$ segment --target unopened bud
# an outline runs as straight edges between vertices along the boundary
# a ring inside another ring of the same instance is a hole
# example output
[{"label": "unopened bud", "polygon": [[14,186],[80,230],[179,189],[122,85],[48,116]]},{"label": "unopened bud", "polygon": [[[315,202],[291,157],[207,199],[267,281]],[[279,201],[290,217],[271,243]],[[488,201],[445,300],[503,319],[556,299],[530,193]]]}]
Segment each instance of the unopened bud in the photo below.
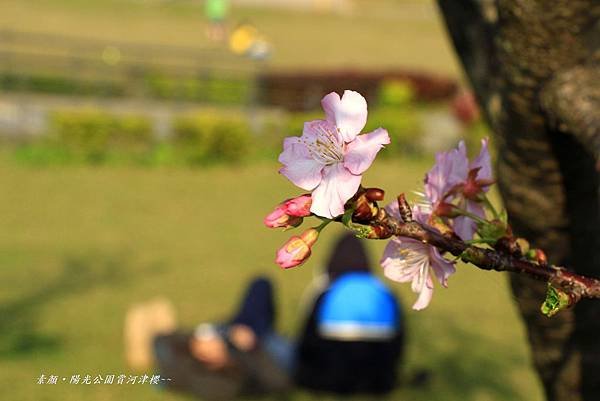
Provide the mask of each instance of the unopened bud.
[{"label": "unopened bud", "polygon": [[368,200],[373,202],[378,201],[382,201],[384,198],[384,194],[385,194],[383,190],[379,188],[367,188],[365,194]]},{"label": "unopened bud", "polygon": [[355,205],[355,210],[353,214],[353,221],[360,222],[369,222],[377,215],[378,209],[367,197],[366,192],[359,196],[356,200]]},{"label": "unopened bud", "polygon": [[535,252],[535,258],[539,265],[543,266],[547,266],[548,265],[548,261],[545,253],[540,249],[536,249]]},{"label": "unopened bud", "polygon": [[310,194],[306,194],[290,199],[286,200],[283,205],[284,205],[286,214],[291,216],[304,217],[311,215],[310,209],[312,204],[312,198]]},{"label": "unopened bud", "polygon": [[411,208],[407,201],[404,193],[401,193],[397,198],[399,213],[403,221],[408,223],[413,221],[413,217]]},{"label": "unopened bud", "polygon": [[285,269],[291,268],[299,265],[305,262],[311,254],[311,248],[303,239],[297,236],[293,236],[276,252],[276,263],[280,266]]},{"label": "unopened bud", "polygon": [[[517,238],[516,241],[523,255],[527,255],[530,249],[530,245],[528,241],[526,239],[522,238]],[[507,228],[511,231],[507,234],[511,236],[512,236],[512,230],[510,230],[510,227]]]},{"label": "unopened bud", "polygon": [[284,205],[279,205],[275,210],[265,217],[264,222],[265,225],[270,228],[285,228],[296,227],[303,223],[303,217],[291,216],[286,213],[286,209]]},{"label": "unopened bud", "polygon": [[311,228],[302,233],[300,237],[309,247],[312,247],[317,240],[319,236],[319,232],[316,228]]}]

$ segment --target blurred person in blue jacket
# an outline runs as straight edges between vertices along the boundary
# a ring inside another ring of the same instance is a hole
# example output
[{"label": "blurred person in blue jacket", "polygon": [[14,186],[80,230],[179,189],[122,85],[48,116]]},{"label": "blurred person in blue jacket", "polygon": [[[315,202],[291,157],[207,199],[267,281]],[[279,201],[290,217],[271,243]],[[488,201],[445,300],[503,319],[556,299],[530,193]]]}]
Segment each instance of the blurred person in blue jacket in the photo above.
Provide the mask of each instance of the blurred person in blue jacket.
[{"label": "blurred person in blue jacket", "polygon": [[328,282],[322,292],[315,296],[296,347],[294,377],[298,385],[308,389],[346,395],[355,394],[385,394],[394,388],[404,343],[404,331],[401,308],[396,298],[384,284],[370,272],[368,259],[363,244],[351,234],[340,239],[332,253],[327,268]]}]

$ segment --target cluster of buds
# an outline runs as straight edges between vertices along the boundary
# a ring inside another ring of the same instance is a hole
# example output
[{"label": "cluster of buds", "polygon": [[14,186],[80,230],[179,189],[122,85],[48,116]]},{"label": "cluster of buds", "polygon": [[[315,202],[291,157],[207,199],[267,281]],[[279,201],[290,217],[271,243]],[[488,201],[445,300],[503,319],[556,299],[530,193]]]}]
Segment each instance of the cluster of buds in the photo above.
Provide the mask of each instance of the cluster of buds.
[{"label": "cluster of buds", "polygon": [[352,216],[352,221],[360,223],[368,223],[376,217],[380,210],[376,202],[384,200],[384,190],[377,188],[363,188],[361,187],[354,198],[354,210]]},{"label": "cluster of buds", "polygon": [[[316,242],[322,229],[333,221],[341,221],[359,235],[369,238],[388,238],[390,233],[381,233],[376,229],[385,227],[359,226],[353,223],[369,224],[385,211],[377,206],[377,201],[382,201],[384,197],[384,191],[378,188],[364,188],[360,187],[357,193],[346,203],[345,209],[350,213],[346,222],[343,214],[333,219],[316,216],[322,221],[319,226],[309,228],[300,235],[295,235],[288,239],[284,245],[276,252],[276,263],[281,267],[286,269],[298,266],[305,262],[311,255],[313,246]],[[278,205],[264,220],[265,225],[270,228],[281,228],[288,229],[300,226],[305,218],[311,215],[310,209],[312,202],[311,195],[306,194],[294,198],[288,199]]]},{"label": "cluster of buds", "polygon": [[[295,235],[290,238],[276,253],[276,263],[284,269],[292,268],[303,263],[310,257],[312,247],[317,240],[321,229],[332,220],[325,219],[324,223],[317,227],[310,228],[299,236]],[[312,203],[312,199],[311,195],[306,194],[294,198],[288,199],[281,203],[268,215],[264,218],[264,224],[270,228],[281,228],[288,229],[300,226],[303,222],[304,218],[311,215],[310,208]]]},{"label": "cluster of buds", "polygon": [[377,202],[383,201],[385,193],[381,188],[366,188],[360,187],[356,195],[350,200],[346,206],[348,210],[352,212],[351,216],[351,220],[342,221],[346,227],[353,231],[359,237],[370,239],[386,239],[394,235],[389,226],[380,223],[385,219],[386,213],[385,209],[380,207]]}]

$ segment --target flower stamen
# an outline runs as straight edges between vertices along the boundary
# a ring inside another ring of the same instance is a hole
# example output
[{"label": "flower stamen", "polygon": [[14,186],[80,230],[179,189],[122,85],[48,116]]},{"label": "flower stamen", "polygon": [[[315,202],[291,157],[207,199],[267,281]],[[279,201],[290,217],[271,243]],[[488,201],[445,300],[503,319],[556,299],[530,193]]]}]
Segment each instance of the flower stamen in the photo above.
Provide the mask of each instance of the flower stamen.
[{"label": "flower stamen", "polygon": [[338,138],[338,136],[326,127],[320,125],[316,127],[317,133],[317,139],[313,142],[303,141],[313,158],[318,161],[328,165],[339,163],[343,161],[343,143]]}]

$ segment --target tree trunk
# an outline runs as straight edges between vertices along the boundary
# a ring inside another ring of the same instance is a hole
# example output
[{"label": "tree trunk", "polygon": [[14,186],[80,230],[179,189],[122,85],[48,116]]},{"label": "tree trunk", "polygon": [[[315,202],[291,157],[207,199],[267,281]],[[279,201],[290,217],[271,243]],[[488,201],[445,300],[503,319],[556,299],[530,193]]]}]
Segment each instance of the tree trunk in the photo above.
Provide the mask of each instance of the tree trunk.
[{"label": "tree trunk", "polygon": [[[600,153],[600,0],[437,0],[446,24],[467,75],[494,135],[498,150],[497,178],[515,233],[530,240],[534,246],[546,250],[550,263],[569,266],[579,273],[600,277],[600,224],[598,157]],[[521,276],[511,276],[511,284],[527,327],[535,366],[543,383],[547,399],[553,401],[596,401],[600,399],[600,301],[583,300],[574,308],[549,319],[540,313],[539,308],[545,296],[546,285]]]}]

